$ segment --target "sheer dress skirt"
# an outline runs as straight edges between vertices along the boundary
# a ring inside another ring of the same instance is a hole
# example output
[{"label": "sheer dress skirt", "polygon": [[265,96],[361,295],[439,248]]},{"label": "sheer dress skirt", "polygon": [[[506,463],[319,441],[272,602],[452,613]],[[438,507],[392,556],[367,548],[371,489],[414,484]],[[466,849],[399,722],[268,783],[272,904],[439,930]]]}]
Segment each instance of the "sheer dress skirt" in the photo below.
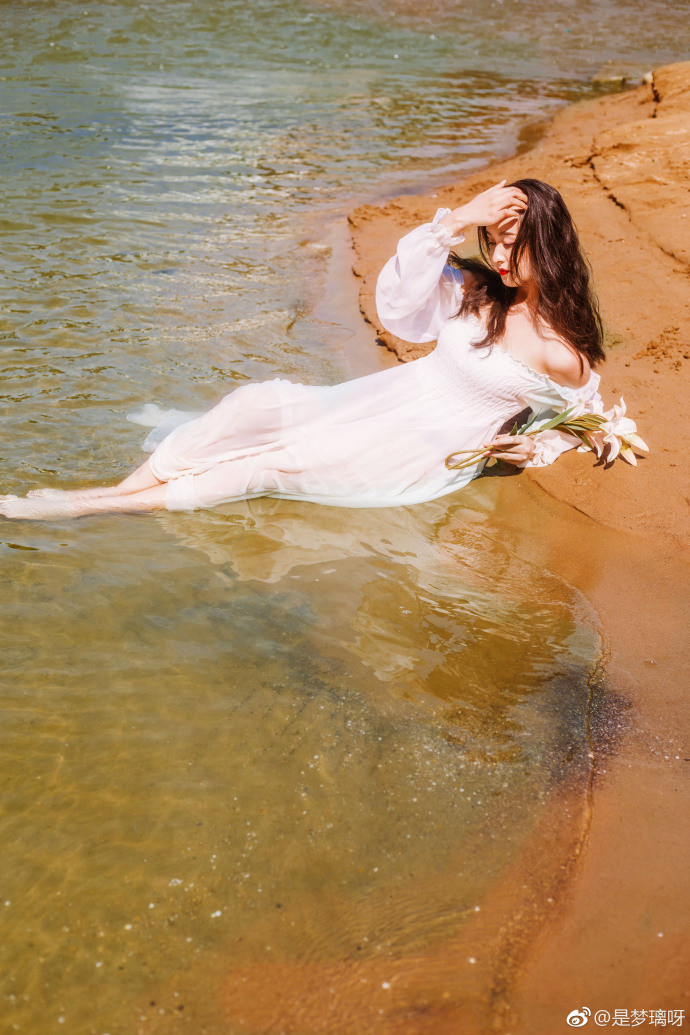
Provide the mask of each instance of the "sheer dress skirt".
[{"label": "sheer dress skirt", "polygon": [[[435,390],[433,380],[423,376],[424,360],[333,386],[309,386],[278,379],[241,386],[221,400],[212,410],[172,431],[153,452],[148,462],[155,477],[168,484],[166,506],[169,510],[188,510],[260,495],[284,496],[341,506],[361,507],[403,505],[431,499],[451,491],[470,480],[477,471],[448,472],[444,457],[457,446],[459,433],[457,405],[450,395]],[[483,420],[471,437],[479,441],[492,429]]]}]

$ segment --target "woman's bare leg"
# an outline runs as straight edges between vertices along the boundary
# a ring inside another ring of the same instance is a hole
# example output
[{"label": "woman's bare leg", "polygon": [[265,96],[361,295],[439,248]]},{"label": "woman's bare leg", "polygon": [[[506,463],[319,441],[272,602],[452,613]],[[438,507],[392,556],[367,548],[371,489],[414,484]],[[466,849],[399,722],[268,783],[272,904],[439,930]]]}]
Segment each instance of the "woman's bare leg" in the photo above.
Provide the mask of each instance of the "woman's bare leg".
[{"label": "woman's bare leg", "polygon": [[74,490],[64,490],[48,488],[33,490],[27,494],[27,499],[70,499],[75,500],[117,496],[135,493],[164,484],[152,474],[148,460],[122,481],[114,486],[104,486]]},{"label": "woman's bare leg", "polygon": [[63,518],[73,518],[94,514],[117,513],[142,513],[166,509],[167,484],[159,482],[153,486],[125,494],[117,493],[109,496],[73,498],[68,496],[43,498],[0,497],[0,515],[13,519],[36,520],[49,520]]}]

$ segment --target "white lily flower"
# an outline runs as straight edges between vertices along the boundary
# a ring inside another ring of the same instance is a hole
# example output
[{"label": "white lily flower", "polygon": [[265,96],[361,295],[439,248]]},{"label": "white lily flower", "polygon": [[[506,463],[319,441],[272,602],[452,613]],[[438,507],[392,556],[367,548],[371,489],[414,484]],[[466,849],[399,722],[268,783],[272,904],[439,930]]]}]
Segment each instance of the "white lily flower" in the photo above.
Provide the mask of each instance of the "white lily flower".
[{"label": "white lily flower", "polygon": [[631,447],[623,440],[620,445],[619,456],[624,460],[634,466],[637,466],[637,459]]},{"label": "white lily flower", "polygon": [[636,449],[647,452],[649,451],[649,447],[641,437],[636,432],[625,436],[625,441],[631,446]]},{"label": "white lily flower", "polygon": [[[586,437],[589,446],[599,459],[608,443],[609,447],[612,444],[604,429],[601,430],[589,432]],[[583,443],[582,449],[586,450],[589,447]]]},{"label": "white lily flower", "polygon": [[[638,461],[633,450],[648,451],[648,446],[638,434],[635,422],[626,415],[626,407],[623,399],[609,411],[605,412],[600,399],[586,400],[580,398],[565,410],[549,417],[549,410],[537,413],[520,428],[515,423],[511,435],[540,436],[540,442],[568,440],[581,451],[591,449],[600,458],[608,447],[607,463],[619,456],[636,467]],[[446,466],[452,470],[460,470],[484,461],[487,468],[498,462],[493,454],[499,447],[481,447],[477,449],[462,450],[446,457]]]},{"label": "white lily flower", "polygon": [[605,412],[606,422],[601,432],[597,432],[595,450],[599,457],[607,444],[609,448],[607,462],[612,461],[619,455],[628,462],[636,466],[637,462],[633,452],[633,448],[644,451],[648,451],[648,447],[644,441],[637,433],[636,423],[630,418],[626,416],[626,404],[621,396],[620,405],[614,405],[612,410]]}]

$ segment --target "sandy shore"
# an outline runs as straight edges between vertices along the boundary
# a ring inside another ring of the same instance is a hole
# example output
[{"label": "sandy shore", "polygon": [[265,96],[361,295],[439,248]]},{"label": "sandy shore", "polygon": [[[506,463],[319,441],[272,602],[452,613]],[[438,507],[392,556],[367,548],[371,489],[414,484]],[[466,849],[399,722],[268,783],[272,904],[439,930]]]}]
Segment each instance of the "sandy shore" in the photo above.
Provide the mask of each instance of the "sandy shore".
[{"label": "sandy shore", "polygon": [[[430,217],[437,205],[454,204],[499,179],[534,174],[558,185],[573,210],[595,270],[612,352],[603,372],[606,402],[624,395],[653,451],[650,460],[633,469],[620,462],[605,470],[587,455],[570,453],[546,471],[491,482],[503,543],[528,563],[560,575],[590,601],[601,623],[604,653],[583,706],[585,744],[573,773],[555,780],[541,819],[475,911],[445,939],[433,938],[410,952],[334,959],[247,959],[234,967],[223,952],[214,963],[204,954],[202,961],[141,1001],[142,1032],[172,1031],[156,1005],[171,991],[195,1002],[195,1013],[185,1012],[185,1028],[316,1035],[486,1035],[552,1035],[570,1030],[565,1019],[572,1010],[591,1010],[590,1031],[614,1026],[594,1022],[595,1011],[645,1011],[641,1031],[650,1031],[649,1012],[675,1010],[685,1010],[684,1032],[690,1023],[690,888],[686,821],[690,816],[690,760],[686,736],[688,565],[680,556],[684,540],[683,394],[688,378],[688,246],[683,208],[689,180],[681,149],[689,140],[690,64],[657,71],[644,88],[564,110],[536,149],[450,187],[356,210],[351,217],[363,313],[377,327],[372,295],[376,274],[404,231]],[[385,343],[405,360],[417,353],[387,336]],[[201,986],[213,992],[200,1000],[194,993]],[[423,889],[433,902],[433,884]],[[345,310],[357,300],[348,294]]]},{"label": "sandy shore", "polygon": [[[428,194],[401,197],[382,206],[366,205],[355,210],[350,218],[357,260],[354,273],[361,279],[360,308],[383,342],[404,361],[420,355],[426,348],[398,341],[379,325],[373,298],[376,276],[404,232],[430,219],[438,206],[454,207],[499,180],[535,175],[558,187],[572,212],[592,267],[607,331],[608,359],[602,370],[602,394],[607,405],[623,397],[652,453],[634,469],[620,461],[604,471],[589,455],[568,454],[558,464],[530,475],[547,491],[605,525],[661,541],[688,551],[688,483],[684,452],[690,429],[688,398],[690,379],[690,229],[690,106],[690,62],[657,69],[639,89],[571,106],[561,113],[535,149]],[[477,241],[467,240],[462,254],[472,254]]]},{"label": "sandy shore", "polygon": [[[690,147],[690,62],[656,69],[644,86],[563,110],[536,148],[444,188],[356,209],[350,216],[362,313],[400,360],[415,358],[422,350],[388,336],[377,322],[373,294],[377,273],[403,232],[431,217],[437,206],[456,206],[498,180],[534,175],[558,186],[572,211],[593,269],[607,332],[609,357],[602,369],[602,393],[607,406],[623,396],[652,452],[636,469],[620,461],[605,469],[588,454],[569,453],[552,467],[505,481],[505,504],[514,516],[516,551],[562,575],[592,602],[603,624],[607,684],[595,702],[589,820],[576,856],[561,865],[566,876],[557,892],[540,890],[535,874],[549,848],[547,839],[533,846],[496,896],[526,888],[532,905],[508,922],[499,908],[493,929],[487,909],[483,938],[496,963],[484,1010],[474,1013],[475,996],[469,990],[458,1008],[429,1005],[425,1021],[414,1030],[442,1034],[493,1031],[545,1035],[570,1030],[564,1018],[573,1009],[645,1011],[685,1010],[684,1031],[690,1022],[690,868],[687,864],[687,833],[690,816],[690,769],[687,746],[688,596],[688,483],[686,459],[690,363]],[[441,957],[424,972],[432,1001],[434,967],[447,965]],[[651,1030],[648,1012],[640,1030]]]}]

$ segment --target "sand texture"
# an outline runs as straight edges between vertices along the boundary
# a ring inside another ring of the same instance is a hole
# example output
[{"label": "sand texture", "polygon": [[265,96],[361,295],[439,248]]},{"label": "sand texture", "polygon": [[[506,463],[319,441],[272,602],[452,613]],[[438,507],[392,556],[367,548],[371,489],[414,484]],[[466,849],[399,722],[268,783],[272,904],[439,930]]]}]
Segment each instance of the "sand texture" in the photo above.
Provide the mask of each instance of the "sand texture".
[{"label": "sand texture", "polygon": [[[568,453],[554,465],[505,481],[517,551],[563,577],[592,603],[601,622],[606,679],[592,697],[590,718],[591,768],[581,845],[561,864],[562,887],[539,886],[538,872],[546,856],[559,857],[547,837],[533,842],[497,894],[522,893],[523,906],[492,929],[490,906],[481,914],[488,925],[482,947],[496,958],[486,1012],[473,1016],[478,1000],[469,991],[461,1004],[428,1007],[428,1025],[413,1029],[447,1035],[500,1031],[517,1035],[548,1035],[567,1030],[566,1015],[574,1009],[645,1011],[685,1010],[684,1031],[690,1020],[690,869],[687,862],[690,797],[687,706],[689,621],[687,512],[690,494],[687,457],[690,355],[690,62],[656,69],[639,88],[564,109],[535,148],[453,185],[356,209],[351,216],[361,309],[384,343],[404,362],[424,351],[387,335],[377,322],[373,296],[377,273],[403,232],[431,218],[437,206],[454,207],[495,182],[533,175],[557,186],[572,211],[592,267],[606,328],[608,360],[601,368],[603,399],[608,406],[623,396],[652,452],[634,468],[620,461],[604,467],[589,454]],[[467,241],[461,254],[473,254],[477,242]],[[641,1030],[651,1029],[647,1013]]]},{"label": "sand texture", "polygon": [[[374,302],[376,275],[404,232],[431,218],[437,206],[456,207],[495,182],[529,176],[547,180],[561,191],[573,215],[592,268],[606,329],[608,360],[601,368],[602,394],[607,407],[622,396],[652,452],[634,468],[620,461],[605,468],[588,454],[568,454],[553,466],[529,473],[546,490],[604,525],[650,537],[686,551],[689,545],[687,521],[690,492],[684,449],[689,436],[690,324],[690,62],[656,69],[638,89],[570,106],[559,115],[535,149],[429,193],[400,197],[381,206],[363,205],[350,214],[362,311],[381,339],[403,361],[416,358],[431,347],[402,343],[379,325]],[[477,238],[462,245],[462,254],[473,254]]]}]

